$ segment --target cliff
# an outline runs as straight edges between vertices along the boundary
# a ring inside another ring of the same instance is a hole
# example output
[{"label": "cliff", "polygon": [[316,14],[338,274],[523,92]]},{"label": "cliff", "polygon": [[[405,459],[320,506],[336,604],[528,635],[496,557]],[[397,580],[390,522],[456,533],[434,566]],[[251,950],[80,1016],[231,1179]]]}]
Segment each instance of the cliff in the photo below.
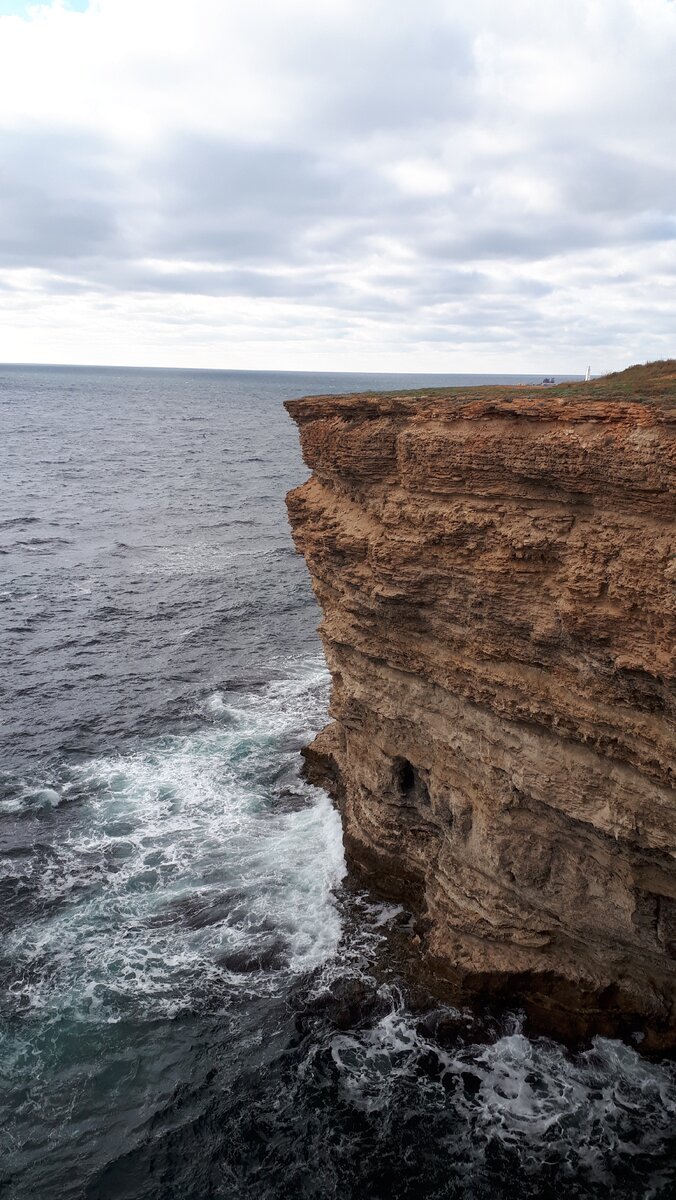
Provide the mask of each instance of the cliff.
[{"label": "cliff", "polygon": [[674,789],[674,533],[676,462],[676,361],[638,368],[586,384],[314,397],[288,402],[312,477],[286,499],[296,547],[305,558],[324,617],[320,630],[332,679],[331,724],[306,752],[308,772],[338,798],[349,858],[383,894],[409,902],[419,914],[427,973],[456,1000],[488,994],[522,1004],[543,1026],[564,1034],[645,1032],[645,1047],[676,1046],[676,793]]}]

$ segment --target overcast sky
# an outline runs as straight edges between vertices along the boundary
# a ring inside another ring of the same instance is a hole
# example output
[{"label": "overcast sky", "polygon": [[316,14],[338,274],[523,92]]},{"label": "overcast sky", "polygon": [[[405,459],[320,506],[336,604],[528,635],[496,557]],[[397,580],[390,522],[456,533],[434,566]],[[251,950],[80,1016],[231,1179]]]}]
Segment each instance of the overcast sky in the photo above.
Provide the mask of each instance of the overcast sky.
[{"label": "overcast sky", "polygon": [[599,371],[676,353],[676,4],[671,0],[104,0],[39,4],[0,0],[0,360],[297,369],[568,372]]}]

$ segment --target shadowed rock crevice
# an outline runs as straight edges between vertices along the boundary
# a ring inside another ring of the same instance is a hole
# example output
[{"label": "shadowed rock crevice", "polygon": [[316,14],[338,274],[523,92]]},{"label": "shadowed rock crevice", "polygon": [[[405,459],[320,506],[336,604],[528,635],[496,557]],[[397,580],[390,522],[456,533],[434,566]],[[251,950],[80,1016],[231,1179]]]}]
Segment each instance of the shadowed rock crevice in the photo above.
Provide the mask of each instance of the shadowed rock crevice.
[{"label": "shadowed rock crevice", "polygon": [[350,861],[381,891],[417,907],[424,943],[423,969],[441,990],[458,999],[488,995],[520,1002],[544,1025],[565,1035],[642,1032],[646,1047],[676,1046],[676,973],[675,614],[676,363],[638,368],[588,384],[316,398],[288,402],[312,477],[287,499],[296,547],[304,555],[324,617],[320,630],[333,682],[330,725],[305,752],[308,775],[337,797]]}]

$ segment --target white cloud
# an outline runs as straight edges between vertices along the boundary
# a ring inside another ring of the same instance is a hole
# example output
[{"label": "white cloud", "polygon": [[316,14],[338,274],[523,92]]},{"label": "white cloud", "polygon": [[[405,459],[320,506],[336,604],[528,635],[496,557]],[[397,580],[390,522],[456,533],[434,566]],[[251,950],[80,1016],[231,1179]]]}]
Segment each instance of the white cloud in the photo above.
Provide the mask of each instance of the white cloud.
[{"label": "white cloud", "polygon": [[94,0],[84,13],[60,3],[30,7],[26,17],[0,15],[0,359],[301,368],[582,370],[590,359],[599,370],[673,353],[673,313],[676,302],[676,91],[672,84],[676,31],[676,5],[669,0],[572,0],[556,5],[534,0],[425,0],[322,0]]}]

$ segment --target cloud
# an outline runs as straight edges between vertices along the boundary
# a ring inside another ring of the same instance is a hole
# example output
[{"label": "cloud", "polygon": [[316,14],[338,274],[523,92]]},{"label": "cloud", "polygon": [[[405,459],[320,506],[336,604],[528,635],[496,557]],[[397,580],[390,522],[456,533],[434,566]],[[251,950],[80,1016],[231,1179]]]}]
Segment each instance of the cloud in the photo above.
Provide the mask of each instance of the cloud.
[{"label": "cloud", "polygon": [[0,265],[11,266],[49,264],[109,250],[112,256],[117,248],[116,221],[114,194],[117,186],[114,167],[105,163],[99,141],[90,133],[29,128],[21,131],[0,129]]},{"label": "cloud", "polygon": [[0,359],[303,368],[582,370],[591,352],[598,369],[673,353],[672,315],[676,298],[676,90],[672,85],[676,8],[669,0],[571,0],[557,7],[528,0],[429,0],[422,6],[407,0],[311,0],[192,0],[92,0],[91,5],[37,4],[0,19]]}]

